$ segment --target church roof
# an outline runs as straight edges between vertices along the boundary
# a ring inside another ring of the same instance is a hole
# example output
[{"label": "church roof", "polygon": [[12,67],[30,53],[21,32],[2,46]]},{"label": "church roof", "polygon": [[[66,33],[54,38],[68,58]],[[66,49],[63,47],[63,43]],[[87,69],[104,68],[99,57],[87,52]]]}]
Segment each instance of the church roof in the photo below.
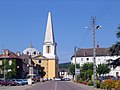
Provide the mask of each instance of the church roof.
[{"label": "church roof", "polygon": [[29,46],[29,47],[24,50],[23,53],[29,55],[38,55],[39,54],[38,50],[33,47],[31,43]]},{"label": "church roof", "polygon": [[54,34],[53,30],[52,19],[51,12],[48,13],[48,18],[47,23],[46,30],[44,43],[50,43],[54,44],[55,42]]}]

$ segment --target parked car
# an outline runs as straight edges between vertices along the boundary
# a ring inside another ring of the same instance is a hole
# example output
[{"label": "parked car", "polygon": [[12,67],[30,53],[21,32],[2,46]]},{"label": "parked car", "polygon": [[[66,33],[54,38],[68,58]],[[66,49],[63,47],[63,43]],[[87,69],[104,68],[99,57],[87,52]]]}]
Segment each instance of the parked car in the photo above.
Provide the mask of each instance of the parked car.
[{"label": "parked car", "polygon": [[4,80],[6,81],[2,80],[4,81],[0,81],[0,85],[3,86],[16,86],[17,84],[17,83],[10,80]]},{"label": "parked car", "polygon": [[64,78],[65,81],[70,81],[72,79],[68,78]]},{"label": "parked car", "polygon": [[53,80],[57,81],[61,81],[61,78],[56,78]]},{"label": "parked car", "polygon": [[25,81],[24,83],[23,79],[16,79],[16,80],[19,86],[20,85],[25,85]]},{"label": "parked car", "polygon": [[28,84],[28,80],[26,79],[22,79],[26,86]]},{"label": "parked car", "polygon": [[12,81],[17,83],[17,85],[25,85],[26,84],[24,80],[23,82],[23,79],[12,79]]},{"label": "parked car", "polygon": [[14,86],[19,85],[17,83],[11,80],[7,80],[6,82],[8,82],[9,86]]}]

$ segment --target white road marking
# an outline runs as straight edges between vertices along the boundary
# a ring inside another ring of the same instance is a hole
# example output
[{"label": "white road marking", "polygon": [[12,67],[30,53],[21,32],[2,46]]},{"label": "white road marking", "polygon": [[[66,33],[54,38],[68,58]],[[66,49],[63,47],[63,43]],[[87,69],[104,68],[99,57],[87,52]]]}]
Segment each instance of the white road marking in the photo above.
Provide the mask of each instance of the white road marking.
[{"label": "white road marking", "polygon": [[57,82],[55,82],[55,90],[57,90]]}]

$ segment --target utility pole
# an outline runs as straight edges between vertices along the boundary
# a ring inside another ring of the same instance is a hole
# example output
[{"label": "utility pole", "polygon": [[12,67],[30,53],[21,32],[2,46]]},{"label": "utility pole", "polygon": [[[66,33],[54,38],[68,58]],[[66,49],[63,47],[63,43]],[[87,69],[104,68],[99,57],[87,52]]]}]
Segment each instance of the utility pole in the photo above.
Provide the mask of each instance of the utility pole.
[{"label": "utility pole", "polygon": [[74,49],[75,61],[75,82],[77,82],[76,70],[76,46]]},{"label": "utility pole", "polygon": [[5,49],[3,49],[4,61],[4,82],[6,78],[6,64],[5,66],[6,62],[6,54]]},{"label": "utility pole", "polygon": [[93,56],[94,68],[93,66],[94,72],[93,70],[94,74],[94,86],[96,89],[96,83],[97,78],[96,74],[97,76],[96,71],[96,47],[95,49],[96,44],[95,37],[96,37],[95,30],[95,17],[92,17],[92,28],[93,40]]}]

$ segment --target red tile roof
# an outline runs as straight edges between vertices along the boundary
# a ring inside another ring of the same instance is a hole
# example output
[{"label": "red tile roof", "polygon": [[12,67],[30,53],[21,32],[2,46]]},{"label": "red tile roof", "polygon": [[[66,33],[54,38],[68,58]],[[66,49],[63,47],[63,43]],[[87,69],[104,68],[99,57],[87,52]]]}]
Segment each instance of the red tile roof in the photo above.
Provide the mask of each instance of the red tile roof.
[{"label": "red tile roof", "polygon": [[0,54],[0,59],[5,58],[19,58],[20,60],[20,57],[16,55],[16,54],[12,52],[7,49],[3,50],[7,53],[3,54]]},{"label": "red tile roof", "polygon": [[[93,56],[93,48],[81,48],[83,49],[79,48],[76,53],[76,57],[88,57]],[[109,48],[96,48],[96,56],[109,56],[109,52],[108,54]],[[71,56],[74,57],[74,56],[75,55]]]}]

